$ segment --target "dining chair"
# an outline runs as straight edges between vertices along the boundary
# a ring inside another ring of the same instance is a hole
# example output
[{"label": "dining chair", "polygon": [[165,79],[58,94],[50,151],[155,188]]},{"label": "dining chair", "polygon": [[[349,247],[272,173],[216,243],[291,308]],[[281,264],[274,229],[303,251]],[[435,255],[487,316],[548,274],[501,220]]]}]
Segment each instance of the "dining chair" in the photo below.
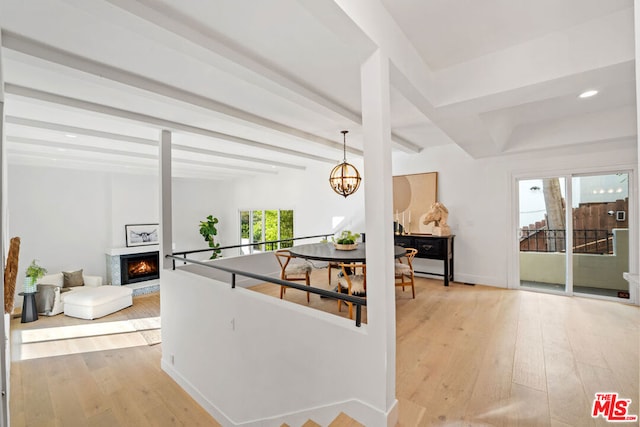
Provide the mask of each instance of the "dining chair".
[{"label": "dining chair", "polygon": [[[346,290],[348,295],[359,296],[366,296],[366,265],[363,263],[341,263],[339,264],[343,274],[338,279],[338,292],[342,292]],[[338,311],[341,311],[341,304],[344,303],[349,307],[349,318],[353,319],[353,303],[346,301],[338,300]],[[357,273],[359,269],[361,273]]]},{"label": "dining chair", "polygon": [[[311,264],[306,261],[298,260],[287,250],[278,250],[274,252],[281,269],[280,279],[288,281],[305,281],[306,285],[310,287],[310,274],[312,270]],[[286,292],[286,286],[281,286],[280,293],[280,299],[282,299]],[[310,296],[308,291],[307,294],[307,302],[310,302]]]},{"label": "dining chair", "polygon": [[[395,261],[395,286],[401,286],[403,291],[405,286],[411,286],[413,299],[415,299],[414,271],[412,263],[414,258],[418,251],[417,249],[411,248],[406,248],[406,254]],[[406,259],[406,263],[402,262],[403,258]]]},{"label": "dining chair", "polygon": [[331,281],[332,277],[331,275],[332,269],[340,269],[340,264],[337,262],[328,262],[328,267],[327,265],[328,271],[328,283],[330,287],[331,285]]}]

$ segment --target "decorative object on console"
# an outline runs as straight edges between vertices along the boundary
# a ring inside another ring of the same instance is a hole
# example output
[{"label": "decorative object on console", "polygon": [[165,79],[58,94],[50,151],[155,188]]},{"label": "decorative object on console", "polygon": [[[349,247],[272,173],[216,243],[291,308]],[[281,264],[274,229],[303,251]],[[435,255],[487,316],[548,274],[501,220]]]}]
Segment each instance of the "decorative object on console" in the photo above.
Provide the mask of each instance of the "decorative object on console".
[{"label": "decorative object on console", "polygon": [[423,221],[423,225],[428,225],[433,222],[435,225],[432,234],[438,236],[449,236],[451,232],[450,228],[447,223],[448,215],[448,209],[441,203],[437,202],[432,204]]},{"label": "decorative object on console", "polygon": [[36,293],[36,284],[37,280],[44,276],[47,272],[47,270],[37,264],[35,258],[27,268],[25,272],[24,293]]},{"label": "decorative object on console", "polygon": [[428,211],[430,206],[437,201],[437,183],[438,173],[434,172],[393,176],[393,204],[394,222],[398,225],[394,225],[394,234],[430,233],[430,228],[423,225],[423,221],[421,217]]},{"label": "decorative object on console", "polygon": [[210,259],[216,259],[221,252],[219,248],[220,244],[215,242],[213,237],[217,235],[217,228],[214,226],[218,223],[218,219],[213,217],[212,215],[208,215],[205,221],[201,221],[199,225],[199,232],[203,237],[206,242],[208,242],[209,247],[213,249]]},{"label": "decorative object on console", "polygon": [[347,130],[340,131],[343,135],[343,162],[334,167],[331,171],[329,181],[332,188],[336,193],[346,197],[356,192],[359,187],[361,180],[360,174],[357,169],[346,161],[346,138]]},{"label": "decorative object on console", "polygon": [[126,246],[128,247],[148,245],[155,245],[159,244],[159,234],[158,232],[159,224],[131,224],[125,225],[126,241]]},{"label": "decorative object on console", "polygon": [[7,260],[4,273],[4,306],[5,314],[8,314],[12,312],[14,308],[15,291],[19,261],[20,237],[12,237],[10,243]]},{"label": "decorative object on console", "polygon": [[345,230],[338,236],[337,240],[332,237],[332,240],[336,249],[339,250],[353,250],[357,248],[357,244],[356,240],[361,236],[357,233],[353,234],[350,230]]}]

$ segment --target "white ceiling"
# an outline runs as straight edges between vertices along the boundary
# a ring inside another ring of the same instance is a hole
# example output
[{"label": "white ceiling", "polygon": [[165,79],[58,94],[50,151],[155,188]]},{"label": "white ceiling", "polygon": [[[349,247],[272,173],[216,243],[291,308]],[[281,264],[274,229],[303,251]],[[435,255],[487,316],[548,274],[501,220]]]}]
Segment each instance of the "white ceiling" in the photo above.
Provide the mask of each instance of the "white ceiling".
[{"label": "white ceiling", "polygon": [[[159,130],[173,130],[175,175],[221,179],[273,173],[335,163],[342,160],[341,129],[348,129],[348,159],[362,156],[360,82],[360,64],[383,42],[365,24],[372,14],[385,15],[385,24],[398,31],[394,41],[416,50],[419,63],[396,63],[402,73],[410,66],[426,83],[411,90],[392,77],[391,120],[394,151],[411,154],[441,144],[456,144],[475,157],[631,139],[636,135],[633,0],[482,0],[381,0],[382,7],[370,0],[358,11],[356,1],[274,0],[263,2],[244,0],[37,0],[0,0],[1,63],[5,89],[6,138],[10,162],[150,173],[155,170]],[[584,100],[576,98],[581,91],[593,88],[600,90],[597,96]]]}]

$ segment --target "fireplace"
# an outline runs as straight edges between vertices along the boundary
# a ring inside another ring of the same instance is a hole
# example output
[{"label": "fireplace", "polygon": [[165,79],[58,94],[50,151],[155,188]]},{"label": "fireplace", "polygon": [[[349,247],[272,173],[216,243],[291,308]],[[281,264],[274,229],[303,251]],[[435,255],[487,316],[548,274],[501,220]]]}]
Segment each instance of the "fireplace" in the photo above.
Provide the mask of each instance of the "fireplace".
[{"label": "fireplace", "polygon": [[120,263],[121,283],[122,285],[140,282],[159,278],[159,252],[148,252],[146,253],[140,253],[124,255],[120,255]]}]

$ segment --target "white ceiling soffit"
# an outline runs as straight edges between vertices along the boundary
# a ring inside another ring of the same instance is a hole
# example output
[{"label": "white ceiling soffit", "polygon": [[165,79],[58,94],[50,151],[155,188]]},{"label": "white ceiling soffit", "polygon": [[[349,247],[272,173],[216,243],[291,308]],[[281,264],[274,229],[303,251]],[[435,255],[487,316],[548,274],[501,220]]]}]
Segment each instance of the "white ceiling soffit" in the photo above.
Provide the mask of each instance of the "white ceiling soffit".
[{"label": "white ceiling soffit", "polygon": [[[391,55],[393,80],[399,91],[453,141],[475,158],[570,145],[590,144],[595,141],[616,140],[635,128],[634,13],[632,0],[580,0],[521,2],[494,0],[478,2],[463,0],[417,2],[408,0],[381,0],[393,20],[385,23],[395,35],[416,48]],[[579,99],[577,95],[588,89],[598,89],[600,94],[587,100]],[[365,26],[370,17],[360,24],[374,39],[376,33]],[[599,124],[595,135],[580,124],[592,122],[591,131]],[[561,137],[551,138],[554,129],[562,129]],[[411,74],[419,69],[422,81]],[[385,20],[378,18],[378,26]]]}]

